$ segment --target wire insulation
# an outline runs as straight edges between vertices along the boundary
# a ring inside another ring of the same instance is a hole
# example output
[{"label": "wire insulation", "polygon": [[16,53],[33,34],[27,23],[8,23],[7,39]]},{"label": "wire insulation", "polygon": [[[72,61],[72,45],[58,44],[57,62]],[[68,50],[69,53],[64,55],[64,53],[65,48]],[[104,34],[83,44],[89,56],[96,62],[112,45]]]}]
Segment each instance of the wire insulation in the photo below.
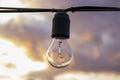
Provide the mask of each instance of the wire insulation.
[{"label": "wire insulation", "polygon": [[54,9],[50,9],[36,8],[24,8],[10,7],[0,7],[0,13],[16,13],[19,12],[17,13],[31,12],[79,12],[90,11],[88,12],[93,11],[91,12],[96,11],[120,11],[120,8],[116,7],[110,7],[96,6],[80,6],[78,7],[73,7],[65,9],[56,9],[52,8]]}]

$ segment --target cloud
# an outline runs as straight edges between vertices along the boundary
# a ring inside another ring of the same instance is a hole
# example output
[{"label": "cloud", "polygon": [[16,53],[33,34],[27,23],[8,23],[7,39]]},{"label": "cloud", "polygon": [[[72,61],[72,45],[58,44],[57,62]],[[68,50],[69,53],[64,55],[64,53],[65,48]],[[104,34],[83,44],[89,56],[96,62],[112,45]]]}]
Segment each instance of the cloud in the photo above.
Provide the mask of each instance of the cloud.
[{"label": "cloud", "polygon": [[[101,73],[97,74],[93,73],[63,73],[65,74],[58,75],[53,79],[56,80],[63,80],[61,79],[68,80],[102,80],[100,79],[104,80],[106,79],[113,80],[119,80],[120,76],[115,74],[110,73],[106,74],[107,73]],[[109,74],[111,76],[108,77],[107,75]]]},{"label": "cloud", "polygon": [[[14,42],[15,42],[19,45],[26,46],[26,49],[28,49],[29,56],[35,59],[42,60],[42,55],[46,54],[42,52],[46,52],[42,49],[46,49],[46,45],[50,36],[47,34],[49,34],[51,33],[47,30],[50,28],[46,29],[48,27],[50,27],[48,25],[40,23],[41,22],[34,21],[36,19],[33,18],[24,18],[23,16],[19,16],[18,20],[14,19],[10,21],[6,24],[5,25],[1,25],[0,30],[1,35],[0,33],[0,35],[3,36],[3,37],[13,41]],[[34,20],[33,20],[31,19],[35,19]],[[46,42],[43,42],[44,41]],[[33,56],[35,57],[32,57]]]},{"label": "cloud", "polygon": [[16,67],[17,66],[11,63],[7,63],[6,65],[5,63],[5,67],[11,69],[15,69]]},{"label": "cloud", "polygon": [[[119,29],[120,31],[119,23],[120,19],[118,18],[119,14],[119,12],[117,13],[112,12],[107,13],[103,12],[97,13],[88,13],[84,12],[86,13],[79,13],[72,15],[71,26],[72,31],[71,34],[71,41],[73,46],[74,54],[74,65],[72,69],[75,70],[86,71],[90,72],[88,71],[102,72],[100,71],[120,72],[120,66],[118,57],[112,57],[113,55],[116,56],[115,55],[119,56],[120,48],[120,44]],[[97,58],[95,58],[95,53],[97,53]]]}]

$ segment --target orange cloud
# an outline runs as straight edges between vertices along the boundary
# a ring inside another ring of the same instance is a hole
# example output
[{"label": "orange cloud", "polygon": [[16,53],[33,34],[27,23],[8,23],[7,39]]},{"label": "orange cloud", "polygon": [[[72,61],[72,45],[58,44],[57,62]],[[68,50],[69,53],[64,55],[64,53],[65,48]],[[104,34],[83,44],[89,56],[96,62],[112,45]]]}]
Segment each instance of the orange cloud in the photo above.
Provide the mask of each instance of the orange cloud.
[{"label": "orange cloud", "polygon": [[92,33],[88,33],[90,32],[86,33],[80,36],[80,40],[83,42],[89,42],[93,41],[94,37],[93,37]]}]

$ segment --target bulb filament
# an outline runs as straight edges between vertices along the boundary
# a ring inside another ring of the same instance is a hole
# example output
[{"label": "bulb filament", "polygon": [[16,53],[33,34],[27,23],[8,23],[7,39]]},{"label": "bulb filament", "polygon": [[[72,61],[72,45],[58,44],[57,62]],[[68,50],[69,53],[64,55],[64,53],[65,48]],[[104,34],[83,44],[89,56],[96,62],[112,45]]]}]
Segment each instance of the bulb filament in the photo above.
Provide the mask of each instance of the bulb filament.
[{"label": "bulb filament", "polygon": [[59,56],[62,60],[61,48],[62,41],[60,39],[58,47],[59,51]]}]

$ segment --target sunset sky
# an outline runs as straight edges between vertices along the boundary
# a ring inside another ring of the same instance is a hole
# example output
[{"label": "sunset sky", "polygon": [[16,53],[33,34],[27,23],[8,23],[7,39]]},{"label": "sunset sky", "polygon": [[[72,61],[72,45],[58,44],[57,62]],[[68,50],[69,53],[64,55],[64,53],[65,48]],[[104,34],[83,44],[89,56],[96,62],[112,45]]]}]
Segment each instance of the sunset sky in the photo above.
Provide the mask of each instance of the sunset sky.
[{"label": "sunset sky", "polygon": [[[70,39],[68,40],[70,45],[71,45],[73,52],[74,58],[71,64],[68,66],[62,69],[56,69],[49,65],[46,59],[46,51],[49,46],[52,39],[51,37],[52,21],[53,18],[55,13],[11,13],[13,14],[5,13],[0,13],[0,80],[120,80],[120,12],[78,12],[72,13],[68,12],[68,13],[70,17],[71,24],[70,22],[71,32]],[[109,6],[120,7],[120,1],[118,0],[0,0],[0,7],[12,7],[35,8],[66,8],[78,6]]]}]

